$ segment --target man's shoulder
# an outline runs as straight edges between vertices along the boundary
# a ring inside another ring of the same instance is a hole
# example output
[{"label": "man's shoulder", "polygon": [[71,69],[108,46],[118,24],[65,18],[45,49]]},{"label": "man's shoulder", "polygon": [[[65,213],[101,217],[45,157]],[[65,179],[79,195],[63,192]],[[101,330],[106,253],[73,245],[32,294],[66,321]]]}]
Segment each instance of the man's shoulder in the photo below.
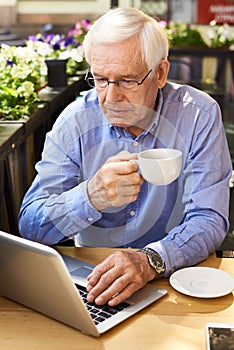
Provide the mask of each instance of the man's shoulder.
[{"label": "man's shoulder", "polygon": [[176,83],[171,82],[167,82],[164,88],[162,89],[164,101],[177,102],[181,102],[190,103],[201,106],[209,106],[216,102],[213,98],[203,91],[189,85],[183,85]]},{"label": "man's shoulder", "polygon": [[75,101],[74,101],[70,104],[71,108],[73,108],[77,111],[91,110],[95,110],[100,107],[97,95],[95,90],[93,89],[89,90],[80,92]]},{"label": "man's shoulder", "polygon": [[67,106],[65,108],[60,115],[56,122],[60,124],[63,123],[68,123],[72,126],[74,124],[90,123],[92,120],[103,119],[103,114],[99,104],[97,96],[94,90],[82,92],[82,96],[79,96],[72,102]]}]

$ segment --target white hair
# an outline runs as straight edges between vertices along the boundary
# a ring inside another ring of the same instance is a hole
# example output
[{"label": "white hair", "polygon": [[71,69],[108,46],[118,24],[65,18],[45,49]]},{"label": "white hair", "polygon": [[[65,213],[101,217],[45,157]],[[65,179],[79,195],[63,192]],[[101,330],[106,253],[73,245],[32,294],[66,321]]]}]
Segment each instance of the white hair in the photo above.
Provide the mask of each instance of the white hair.
[{"label": "white hair", "polygon": [[147,15],[143,12],[135,8],[116,8],[109,11],[96,20],[87,34],[83,43],[85,52],[86,61],[91,65],[91,53],[93,44],[97,43],[110,44],[117,43],[132,38],[137,38],[139,41],[139,49],[141,50],[142,62],[145,62],[149,69],[158,64],[161,59],[167,59],[169,47],[167,36],[165,31],[161,25],[153,18]]}]

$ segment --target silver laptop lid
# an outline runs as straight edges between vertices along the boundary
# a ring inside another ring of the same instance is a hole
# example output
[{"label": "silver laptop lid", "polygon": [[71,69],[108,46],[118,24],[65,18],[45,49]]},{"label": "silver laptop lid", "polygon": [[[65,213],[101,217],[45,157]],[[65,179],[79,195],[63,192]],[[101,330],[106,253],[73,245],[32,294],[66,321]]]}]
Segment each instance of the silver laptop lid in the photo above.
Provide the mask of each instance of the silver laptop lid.
[{"label": "silver laptop lid", "polygon": [[0,231],[0,291],[1,295],[6,297],[58,320],[82,331],[95,336],[100,335],[88,312],[74,284],[63,260],[56,250],[50,247],[18,237]]}]

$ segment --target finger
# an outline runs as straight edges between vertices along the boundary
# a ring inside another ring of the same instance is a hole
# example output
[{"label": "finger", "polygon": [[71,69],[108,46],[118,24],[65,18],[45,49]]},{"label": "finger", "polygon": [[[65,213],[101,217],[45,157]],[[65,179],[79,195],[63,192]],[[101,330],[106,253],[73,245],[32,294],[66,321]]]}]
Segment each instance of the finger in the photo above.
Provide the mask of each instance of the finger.
[{"label": "finger", "polygon": [[101,171],[99,175],[91,179],[88,183],[88,192],[90,201],[95,208],[100,211],[104,209],[108,206],[120,206],[135,201],[140,191],[140,186],[142,185],[143,181],[141,177],[138,173],[128,174],[124,176],[120,175],[108,175],[105,171]]},{"label": "finger", "polygon": [[108,157],[107,163],[112,162],[124,161],[128,161],[132,159],[137,159],[138,157],[137,153],[131,153],[127,151],[121,151],[120,153],[116,154],[116,155],[109,158]]},{"label": "finger", "polygon": [[[133,176],[136,178],[131,182],[126,179],[128,178],[122,179],[116,183],[115,187],[111,187],[108,191],[108,197],[110,201],[112,206],[118,206],[135,201],[137,198],[140,191],[141,183],[142,185],[142,180],[138,173],[137,176]],[[136,182],[136,184],[133,183]]]},{"label": "finger", "polygon": [[[134,252],[129,251],[129,252],[116,251],[115,253],[108,257],[99,270],[94,271],[95,275],[91,274],[89,278],[90,288],[88,299],[90,302],[94,302],[101,305],[107,302],[111,305],[115,305],[127,298],[137,290],[144,286],[148,280],[152,279],[150,268],[148,264],[148,261],[142,253]],[[101,274],[103,268],[107,268],[108,265],[109,270]]]},{"label": "finger", "polygon": [[[111,257],[110,255],[104,262],[103,266],[99,267],[92,272],[88,277],[88,283],[86,288],[89,293],[88,296],[88,301],[92,302],[99,296],[104,292],[104,302],[112,297],[113,293],[116,293],[114,284],[114,290],[112,284],[122,275],[122,266],[121,262],[116,262],[113,266]],[[114,257],[113,260],[114,262]]]},{"label": "finger", "polygon": [[121,175],[131,174],[138,171],[138,167],[139,169],[137,162],[135,162],[127,160],[118,160],[118,161],[106,163],[107,168],[105,170],[110,171],[113,173]]},{"label": "finger", "polygon": [[112,297],[108,302],[109,306],[115,306],[124,301],[134,294],[137,290],[141,289],[144,286],[140,286],[135,283],[131,283],[127,285],[121,292],[117,293],[114,295]]},{"label": "finger", "polygon": [[87,290],[89,293],[86,299],[90,302],[96,302],[97,299],[97,304],[101,305],[106,303],[107,301],[111,299],[114,294],[116,294],[111,287],[111,286],[114,281],[115,277],[110,277],[110,272],[108,278],[108,273],[107,273],[103,275],[102,276],[96,285],[92,285],[90,282],[87,286]]},{"label": "finger", "polygon": [[123,276],[119,276],[121,277],[114,279],[112,284],[111,282],[108,287],[101,290],[99,286],[98,285],[92,290],[91,291],[89,296],[92,296],[94,302],[99,305],[102,305],[106,303],[117,296],[128,284],[129,277],[126,275]]},{"label": "finger", "polygon": [[[109,302],[109,301],[113,302],[112,299],[115,299],[114,303],[118,303],[120,299],[123,300],[128,297],[138,289],[142,287],[146,282],[146,280],[142,278],[142,267],[140,267],[140,272],[138,276],[137,269],[129,267],[122,262],[121,266],[115,265],[115,267],[102,276],[99,282],[90,292],[88,300],[91,302],[94,302],[99,305],[102,305]],[[136,273],[133,273],[134,269]]]},{"label": "finger", "polygon": [[140,175],[136,173],[132,176],[121,177],[116,183],[115,187],[113,189],[115,190],[116,194],[123,195],[129,195],[138,193],[140,191],[141,179]]},{"label": "finger", "polygon": [[94,292],[99,292],[99,293],[110,286],[116,278],[118,278],[121,274],[121,267],[119,263],[114,264],[114,257],[112,260],[112,255],[111,255],[100,264],[96,266],[92,272],[87,278],[88,283],[86,288],[89,291],[94,288]]},{"label": "finger", "polygon": [[90,275],[88,275],[87,279],[88,283],[87,288],[90,285],[96,285],[100,279],[102,275],[106,273],[108,270],[112,268],[113,267],[108,265],[106,259],[104,262],[96,266],[93,270]]},{"label": "finger", "polygon": [[124,187],[121,191],[116,192],[115,196],[112,197],[110,201],[110,204],[113,206],[119,206],[127,204],[133,202],[137,200],[139,191],[140,189],[140,185],[136,187],[135,190],[127,191],[129,190],[124,191]]},{"label": "finger", "polygon": [[120,174],[118,184],[122,184],[123,186],[127,186],[136,185],[140,184],[142,178],[140,174],[139,173],[134,171],[133,173],[126,174],[125,176],[121,176]]},{"label": "finger", "polygon": [[138,290],[142,288],[146,283],[146,282],[147,281],[129,282],[131,280],[131,276],[124,275],[115,281],[109,288],[105,290],[95,298],[92,300],[98,305],[102,305],[106,303],[107,303],[111,306],[117,305],[119,303],[127,299],[128,298]]}]

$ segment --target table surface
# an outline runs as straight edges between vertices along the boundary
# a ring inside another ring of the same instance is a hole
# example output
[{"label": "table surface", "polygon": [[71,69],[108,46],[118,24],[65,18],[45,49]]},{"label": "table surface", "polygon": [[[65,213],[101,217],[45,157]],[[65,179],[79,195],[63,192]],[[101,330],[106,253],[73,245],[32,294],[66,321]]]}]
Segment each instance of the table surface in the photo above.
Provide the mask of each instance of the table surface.
[{"label": "table surface", "polygon": [[[0,296],[0,350],[42,350],[80,350],[119,350],[123,346],[124,350],[137,349],[182,350],[206,350],[206,339],[205,328],[207,322],[226,323],[234,323],[234,297],[233,292],[223,297],[208,299],[200,299],[184,295],[174,290],[170,285],[168,279],[161,279],[152,283],[168,290],[169,294],[101,336],[96,338],[83,334],[70,327]],[[90,248],[58,247],[60,252],[97,264],[114,250],[107,248]],[[197,265],[220,269],[234,276],[234,260],[230,258],[220,259],[212,254],[207,260]]]}]

